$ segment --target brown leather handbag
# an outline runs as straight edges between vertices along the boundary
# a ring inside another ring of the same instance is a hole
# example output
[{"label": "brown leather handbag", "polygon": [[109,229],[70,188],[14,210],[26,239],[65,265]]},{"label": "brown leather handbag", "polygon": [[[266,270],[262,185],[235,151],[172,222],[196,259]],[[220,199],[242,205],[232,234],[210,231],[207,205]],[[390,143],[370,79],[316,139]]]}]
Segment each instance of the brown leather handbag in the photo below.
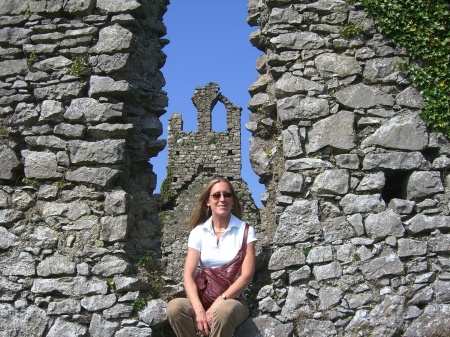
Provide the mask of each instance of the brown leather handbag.
[{"label": "brown leather handbag", "polygon": [[195,278],[199,297],[206,311],[217,298],[221,296],[238,277],[240,271],[246,254],[247,238],[249,225],[246,223],[242,244],[240,249],[235,257],[229,262],[217,268],[213,268],[209,267],[205,268],[201,271],[197,271]]}]

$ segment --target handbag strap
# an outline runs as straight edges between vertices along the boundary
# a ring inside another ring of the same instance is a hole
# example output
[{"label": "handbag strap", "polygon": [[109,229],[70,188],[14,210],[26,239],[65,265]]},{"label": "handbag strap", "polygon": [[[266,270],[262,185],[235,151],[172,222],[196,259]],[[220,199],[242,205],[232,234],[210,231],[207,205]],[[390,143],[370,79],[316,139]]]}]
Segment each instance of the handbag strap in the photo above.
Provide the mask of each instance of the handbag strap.
[{"label": "handbag strap", "polygon": [[[228,269],[231,265],[239,266],[239,267],[236,271],[240,270],[244,259],[246,255],[247,239],[248,235],[249,225],[250,224],[246,223],[243,238],[242,245],[240,249],[236,255],[232,260],[218,268],[214,268],[217,270],[224,270]],[[226,277],[228,276],[222,275]]]},{"label": "handbag strap", "polygon": [[246,249],[247,243],[248,232],[249,228],[249,224],[247,223],[246,222],[245,227],[241,249]]}]

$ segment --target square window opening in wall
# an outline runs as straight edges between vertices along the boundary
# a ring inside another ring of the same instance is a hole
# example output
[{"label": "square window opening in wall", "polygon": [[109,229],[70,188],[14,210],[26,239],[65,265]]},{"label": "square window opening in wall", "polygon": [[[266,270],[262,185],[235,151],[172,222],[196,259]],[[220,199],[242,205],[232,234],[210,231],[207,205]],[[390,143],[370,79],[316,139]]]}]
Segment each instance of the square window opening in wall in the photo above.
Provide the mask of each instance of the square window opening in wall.
[{"label": "square window opening in wall", "polygon": [[177,177],[173,177],[172,180],[173,182],[177,182],[178,178]]},{"label": "square window opening in wall", "polygon": [[228,155],[229,156],[233,156],[234,154],[233,155],[233,150],[228,150],[227,156]]},{"label": "square window opening in wall", "polygon": [[385,172],[386,179],[384,187],[382,193],[382,199],[388,204],[391,200],[395,198],[402,199],[406,199],[406,188],[407,180],[411,172],[395,171],[390,172]]},{"label": "square window opening in wall", "polygon": [[178,151],[175,152],[176,155],[180,155],[180,152]]}]

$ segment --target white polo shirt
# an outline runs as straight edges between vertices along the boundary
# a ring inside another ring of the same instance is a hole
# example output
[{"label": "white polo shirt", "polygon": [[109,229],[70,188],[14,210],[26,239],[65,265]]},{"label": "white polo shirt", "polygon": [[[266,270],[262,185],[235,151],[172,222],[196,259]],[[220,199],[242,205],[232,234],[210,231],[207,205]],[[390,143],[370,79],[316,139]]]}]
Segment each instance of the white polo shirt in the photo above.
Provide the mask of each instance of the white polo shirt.
[{"label": "white polo shirt", "polygon": [[[200,261],[201,268],[206,267],[210,267],[217,268],[230,261],[234,258],[241,247],[245,228],[245,222],[232,215],[228,227],[221,237],[218,243],[217,238],[213,230],[212,225],[211,216],[205,223],[197,225],[194,229],[191,230],[188,241],[188,247],[195,249],[201,252]],[[249,243],[257,240],[254,229],[251,225],[249,228],[247,239],[247,243]]]}]

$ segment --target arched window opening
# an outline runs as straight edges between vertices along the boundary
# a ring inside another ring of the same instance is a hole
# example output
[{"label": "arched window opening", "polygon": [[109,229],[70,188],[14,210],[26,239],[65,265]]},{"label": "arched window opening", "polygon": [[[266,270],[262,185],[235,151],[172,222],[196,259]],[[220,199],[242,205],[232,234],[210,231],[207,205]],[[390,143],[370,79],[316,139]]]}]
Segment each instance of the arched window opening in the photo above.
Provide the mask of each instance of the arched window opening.
[{"label": "arched window opening", "polygon": [[227,131],[227,115],[225,106],[220,102],[213,107],[213,109],[211,113],[211,125],[212,131],[219,132],[223,132]]}]

